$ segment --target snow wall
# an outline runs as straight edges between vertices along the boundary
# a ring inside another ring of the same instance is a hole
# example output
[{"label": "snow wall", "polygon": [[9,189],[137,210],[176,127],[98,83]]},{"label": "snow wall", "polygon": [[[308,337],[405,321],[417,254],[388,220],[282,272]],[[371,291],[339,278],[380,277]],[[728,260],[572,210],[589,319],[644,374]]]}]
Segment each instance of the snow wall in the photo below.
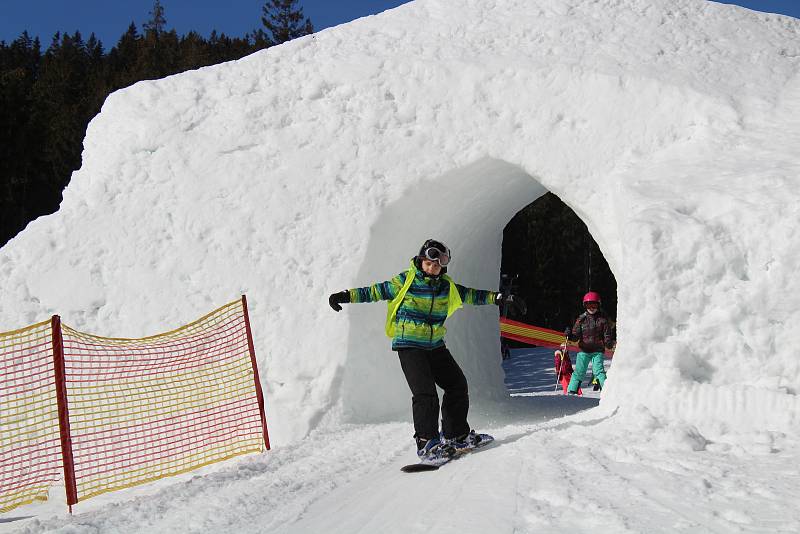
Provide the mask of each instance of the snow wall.
[{"label": "snow wall", "polygon": [[[455,251],[451,274],[466,286],[497,289],[503,227],[517,211],[550,189],[583,218],[616,275],[619,294],[619,346],[599,410],[643,410],[696,427],[710,439],[732,432],[797,432],[800,410],[797,394],[799,308],[787,296],[800,294],[796,275],[800,128],[799,21],[698,0],[418,0],[394,10],[325,31],[233,62],[131,87],[111,95],[87,131],[82,168],[74,174],[58,214],[38,219],[0,251],[0,330],[11,330],[57,313],[74,328],[109,336],[141,337],[174,328],[247,293],[271,432],[276,444],[293,441],[324,420],[366,422],[409,417],[409,396],[396,358],[382,332],[384,304],[349,306],[336,315],[326,304],[330,292],[384,280],[402,271],[425,237],[441,238]],[[498,353],[498,311],[492,306],[463,310],[449,322],[448,344],[468,373],[474,405],[504,396]],[[738,372],[742,368],[760,369],[753,377]]]}]

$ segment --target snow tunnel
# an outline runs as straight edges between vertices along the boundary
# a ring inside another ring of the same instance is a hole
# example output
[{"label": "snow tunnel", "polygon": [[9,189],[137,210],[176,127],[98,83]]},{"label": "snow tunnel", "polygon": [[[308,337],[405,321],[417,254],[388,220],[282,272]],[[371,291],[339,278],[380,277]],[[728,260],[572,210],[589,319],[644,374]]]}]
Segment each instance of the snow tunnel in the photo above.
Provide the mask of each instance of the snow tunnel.
[{"label": "snow tunnel", "polygon": [[[580,3],[575,12],[541,2],[465,2],[457,19],[439,1],[424,1],[323,31],[236,61],[131,86],[111,94],[87,129],[81,169],[73,174],[58,213],[36,220],[0,251],[0,301],[5,329],[12,330],[59,312],[76,329],[125,337],[146,336],[190,321],[246,292],[271,431],[277,445],[299,439],[324,420],[377,421],[409,417],[408,395],[397,358],[383,332],[385,305],[349,306],[339,315],[326,306],[329,292],[385,280],[403,270],[424,239],[436,236],[455,253],[450,274],[463,285],[498,290],[503,228],[513,215],[549,190],[563,200],[587,226],[617,276],[621,346],[602,405],[644,407],[656,416],[697,425],[711,436],[744,428],[795,429],[799,411],[791,325],[795,238],[781,233],[795,216],[792,182],[797,142],[775,118],[796,116],[797,70],[791,54],[769,54],[776,60],[752,63],[753,34],[725,31],[739,45],[716,50],[705,13],[691,6],[651,10],[639,17],[619,9],[620,23],[609,29],[593,3]],[[472,397],[504,397],[497,308],[466,307],[448,321],[448,344],[468,376]],[[777,19],[756,24],[776,37],[769,50],[792,49],[796,34]],[[575,20],[585,22],[589,39],[575,39]],[[686,34],[709,51],[702,55],[683,41]],[[686,33],[675,34],[668,23],[678,15]],[[739,371],[754,366],[762,371],[753,377]]]},{"label": "snow tunnel", "polygon": [[[408,189],[399,199],[385,207],[371,228],[362,263],[356,277],[366,285],[389,279],[405,269],[423,241],[429,237],[440,239],[450,247],[453,257],[448,273],[459,283],[479,289],[497,290],[501,269],[503,229],[516,213],[549,191],[537,179],[518,166],[503,160],[484,158],[469,165],[449,171]],[[409,393],[401,372],[399,362],[384,333],[385,307],[381,304],[349,307],[348,359],[341,387],[345,417],[352,422],[372,422],[408,417]],[[447,321],[447,345],[463,369],[470,385],[470,395],[473,400],[499,401],[508,398],[500,357],[499,314],[497,307],[465,306]],[[373,307],[380,305],[380,313]]]}]

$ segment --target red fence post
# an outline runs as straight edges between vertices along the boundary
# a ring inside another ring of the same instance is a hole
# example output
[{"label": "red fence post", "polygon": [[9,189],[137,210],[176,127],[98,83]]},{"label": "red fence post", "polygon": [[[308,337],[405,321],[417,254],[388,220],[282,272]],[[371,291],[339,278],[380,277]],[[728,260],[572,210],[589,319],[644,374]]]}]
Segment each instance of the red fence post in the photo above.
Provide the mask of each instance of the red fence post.
[{"label": "red fence post", "polygon": [[259,377],[256,360],[253,340],[249,318],[246,296],[242,294],[242,302],[247,336],[248,344],[254,376],[257,398],[259,406],[266,450],[270,450],[270,445],[265,414],[264,399]]},{"label": "red fence post", "polygon": [[77,504],[77,490],[75,476],[69,418],[62,335],[60,317],[57,315],[53,315],[51,321],[55,381],[59,420],[59,424],[67,501],[70,513],[72,513],[72,505]]}]

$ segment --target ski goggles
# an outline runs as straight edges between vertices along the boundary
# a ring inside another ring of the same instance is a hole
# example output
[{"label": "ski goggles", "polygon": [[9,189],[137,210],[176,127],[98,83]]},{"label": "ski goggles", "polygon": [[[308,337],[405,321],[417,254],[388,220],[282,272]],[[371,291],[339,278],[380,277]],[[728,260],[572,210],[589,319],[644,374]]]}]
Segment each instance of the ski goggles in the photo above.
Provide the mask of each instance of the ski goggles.
[{"label": "ski goggles", "polygon": [[434,247],[430,247],[425,249],[423,253],[423,257],[430,261],[437,261],[443,268],[449,264],[451,258],[448,252],[444,252]]}]

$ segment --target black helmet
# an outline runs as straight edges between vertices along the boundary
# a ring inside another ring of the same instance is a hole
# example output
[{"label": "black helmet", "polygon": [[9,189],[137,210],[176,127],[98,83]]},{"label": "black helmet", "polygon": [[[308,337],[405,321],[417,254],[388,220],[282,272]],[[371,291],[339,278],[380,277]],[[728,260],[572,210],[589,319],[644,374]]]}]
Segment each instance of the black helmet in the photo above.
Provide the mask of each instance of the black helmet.
[{"label": "black helmet", "polygon": [[437,262],[445,269],[450,262],[452,257],[449,248],[439,241],[432,239],[427,239],[418,252],[418,258]]}]

